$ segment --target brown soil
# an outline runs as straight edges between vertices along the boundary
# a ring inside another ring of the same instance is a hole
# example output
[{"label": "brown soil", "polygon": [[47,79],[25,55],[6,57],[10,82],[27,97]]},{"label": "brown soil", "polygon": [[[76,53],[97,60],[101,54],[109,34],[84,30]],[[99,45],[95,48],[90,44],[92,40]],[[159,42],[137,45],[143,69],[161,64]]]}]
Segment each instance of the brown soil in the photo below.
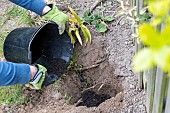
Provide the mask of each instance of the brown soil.
[{"label": "brown soil", "polygon": [[[82,47],[77,43],[74,48],[74,53],[77,59],[77,66],[90,67],[90,66],[98,64],[96,67],[87,69],[82,71],[75,71],[71,70],[67,72],[57,81],[53,84],[43,88],[42,91],[27,90],[23,92],[30,101],[27,105],[20,105],[14,108],[8,109],[8,112],[19,113],[79,113],[146,113],[145,104],[145,94],[143,90],[139,90],[137,83],[137,75],[132,72],[131,64],[133,56],[135,53],[135,48],[132,42],[131,37],[131,30],[129,24],[123,25],[117,24],[119,19],[117,18],[112,22],[108,23],[110,30],[105,33],[98,33],[94,26],[88,26],[91,32],[93,38],[92,43],[86,46],[87,47]],[[80,8],[79,15],[82,15],[82,13],[86,8],[91,6],[96,0],[75,0],[71,2],[71,6],[75,9]],[[105,2],[112,2],[107,8],[111,12],[105,12],[104,15],[114,15],[114,12],[119,5],[115,0],[109,0]],[[66,6],[68,2],[67,0],[61,1],[57,1],[57,5],[63,4],[62,5]],[[3,112],[6,108],[6,106],[1,106]],[[98,8],[94,12],[101,12]]]}]

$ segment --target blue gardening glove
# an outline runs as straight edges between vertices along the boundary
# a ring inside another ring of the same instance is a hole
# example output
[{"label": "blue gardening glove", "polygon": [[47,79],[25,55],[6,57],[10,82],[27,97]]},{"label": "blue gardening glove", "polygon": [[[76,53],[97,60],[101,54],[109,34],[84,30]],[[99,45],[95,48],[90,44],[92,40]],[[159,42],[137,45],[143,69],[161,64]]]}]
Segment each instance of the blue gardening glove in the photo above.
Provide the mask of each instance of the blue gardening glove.
[{"label": "blue gardening glove", "polygon": [[50,5],[48,6],[52,8],[49,12],[42,16],[46,17],[44,18],[47,20],[54,21],[57,25],[58,23],[59,33],[60,35],[64,33],[65,29],[65,25],[66,23],[69,19],[69,18],[66,14],[59,10],[58,9],[55,5]]}]

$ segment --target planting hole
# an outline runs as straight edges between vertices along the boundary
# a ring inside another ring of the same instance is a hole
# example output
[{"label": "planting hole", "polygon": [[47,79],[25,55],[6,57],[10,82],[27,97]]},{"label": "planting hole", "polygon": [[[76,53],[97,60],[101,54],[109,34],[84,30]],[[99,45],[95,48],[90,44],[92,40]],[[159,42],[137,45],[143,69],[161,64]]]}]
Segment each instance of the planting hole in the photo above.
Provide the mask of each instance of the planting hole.
[{"label": "planting hole", "polygon": [[107,94],[97,94],[96,92],[92,91],[87,91],[82,94],[82,98],[78,104],[75,106],[83,106],[92,107],[96,107],[100,105],[100,104],[106,100],[111,98],[111,96]]}]

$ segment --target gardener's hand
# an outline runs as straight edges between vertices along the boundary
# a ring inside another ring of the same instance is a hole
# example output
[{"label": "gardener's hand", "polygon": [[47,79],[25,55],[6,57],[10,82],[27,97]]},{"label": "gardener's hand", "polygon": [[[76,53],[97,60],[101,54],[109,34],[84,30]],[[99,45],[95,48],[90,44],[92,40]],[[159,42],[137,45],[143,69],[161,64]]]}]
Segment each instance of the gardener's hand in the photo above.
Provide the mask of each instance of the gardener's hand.
[{"label": "gardener's hand", "polygon": [[65,25],[69,18],[66,14],[61,11],[59,11],[57,7],[54,5],[50,5],[48,6],[52,9],[51,10],[47,12],[47,13],[43,15],[47,21],[48,20],[53,21],[57,24],[58,24],[59,32],[60,35],[64,33],[65,29]]}]

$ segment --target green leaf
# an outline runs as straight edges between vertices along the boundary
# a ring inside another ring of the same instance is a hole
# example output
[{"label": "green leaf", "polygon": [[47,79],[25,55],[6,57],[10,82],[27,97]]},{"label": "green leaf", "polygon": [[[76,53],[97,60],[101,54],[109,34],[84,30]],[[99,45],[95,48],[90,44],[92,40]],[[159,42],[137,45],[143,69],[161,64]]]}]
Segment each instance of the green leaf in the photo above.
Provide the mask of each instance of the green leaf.
[{"label": "green leaf", "polygon": [[102,9],[104,7],[100,6],[95,7],[98,9]]},{"label": "green leaf", "polygon": [[141,39],[142,43],[144,43],[146,45],[158,48],[158,47],[162,46],[162,41],[160,37],[160,33],[157,31],[156,31],[154,27],[147,23],[143,23],[143,24],[139,26],[139,38]]},{"label": "green leaf", "polygon": [[83,14],[83,18],[85,18],[89,16],[90,12],[90,8],[87,8]]},{"label": "green leaf", "polygon": [[81,19],[74,10],[70,7],[69,8],[69,9],[74,16],[77,20],[79,25],[83,24],[82,23],[82,20]]},{"label": "green leaf", "polygon": [[154,59],[157,65],[160,67],[166,72],[170,71],[170,47],[169,46],[165,46],[159,49],[160,50],[155,50],[154,53]]},{"label": "green leaf", "polygon": [[80,44],[82,45],[82,41],[78,30],[78,29],[75,30],[75,34]]},{"label": "green leaf", "polygon": [[99,20],[94,20],[90,23],[93,25],[97,25],[96,26],[99,24]]},{"label": "green leaf", "polygon": [[99,25],[98,23],[97,30],[99,32],[106,32],[107,30],[107,26],[105,24],[101,23]]},{"label": "green leaf", "polygon": [[170,24],[170,15],[168,15],[166,19],[166,24]]},{"label": "green leaf", "polygon": [[133,60],[132,67],[133,65],[133,70],[136,72],[138,72],[142,71],[147,70],[153,66],[154,66],[153,54],[151,49],[149,48],[145,48],[143,49],[136,54]]},{"label": "green leaf", "polygon": [[86,45],[88,41],[91,42],[91,34],[89,30],[86,26],[82,24],[81,26],[80,26],[83,33],[84,37],[86,41]]},{"label": "green leaf", "polygon": [[161,38],[163,44],[165,45],[169,45],[170,43],[170,25],[167,24],[163,31],[162,31],[161,35],[160,39]]},{"label": "green leaf", "polygon": [[168,13],[169,9],[169,5],[170,1],[168,0],[156,0],[158,1],[153,1],[149,2],[149,11],[153,14],[157,16],[164,16]]},{"label": "green leaf", "polygon": [[101,18],[100,19],[104,20],[106,18],[104,16],[100,15]]},{"label": "green leaf", "polygon": [[155,26],[160,25],[162,22],[162,18],[158,17],[157,18],[153,18],[151,22],[152,25]]},{"label": "green leaf", "polygon": [[71,41],[74,45],[75,42],[75,39],[73,35],[75,32],[76,28],[70,28],[68,33],[71,39]]},{"label": "green leaf", "polygon": [[151,15],[149,14],[139,14],[138,16],[141,21],[146,21],[150,19],[151,17]]},{"label": "green leaf", "polygon": [[107,21],[109,22],[114,20],[114,18],[110,16],[105,16],[107,17],[103,17],[105,18],[102,20]]},{"label": "green leaf", "polygon": [[94,20],[91,16],[86,16],[88,17],[83,18],[85,22],[90,23]]},{"label": "green leaf", "polygon": [[93,19],[101,19],[101,15],[97,13],[95,13],[91,16],[93,16]]}]

